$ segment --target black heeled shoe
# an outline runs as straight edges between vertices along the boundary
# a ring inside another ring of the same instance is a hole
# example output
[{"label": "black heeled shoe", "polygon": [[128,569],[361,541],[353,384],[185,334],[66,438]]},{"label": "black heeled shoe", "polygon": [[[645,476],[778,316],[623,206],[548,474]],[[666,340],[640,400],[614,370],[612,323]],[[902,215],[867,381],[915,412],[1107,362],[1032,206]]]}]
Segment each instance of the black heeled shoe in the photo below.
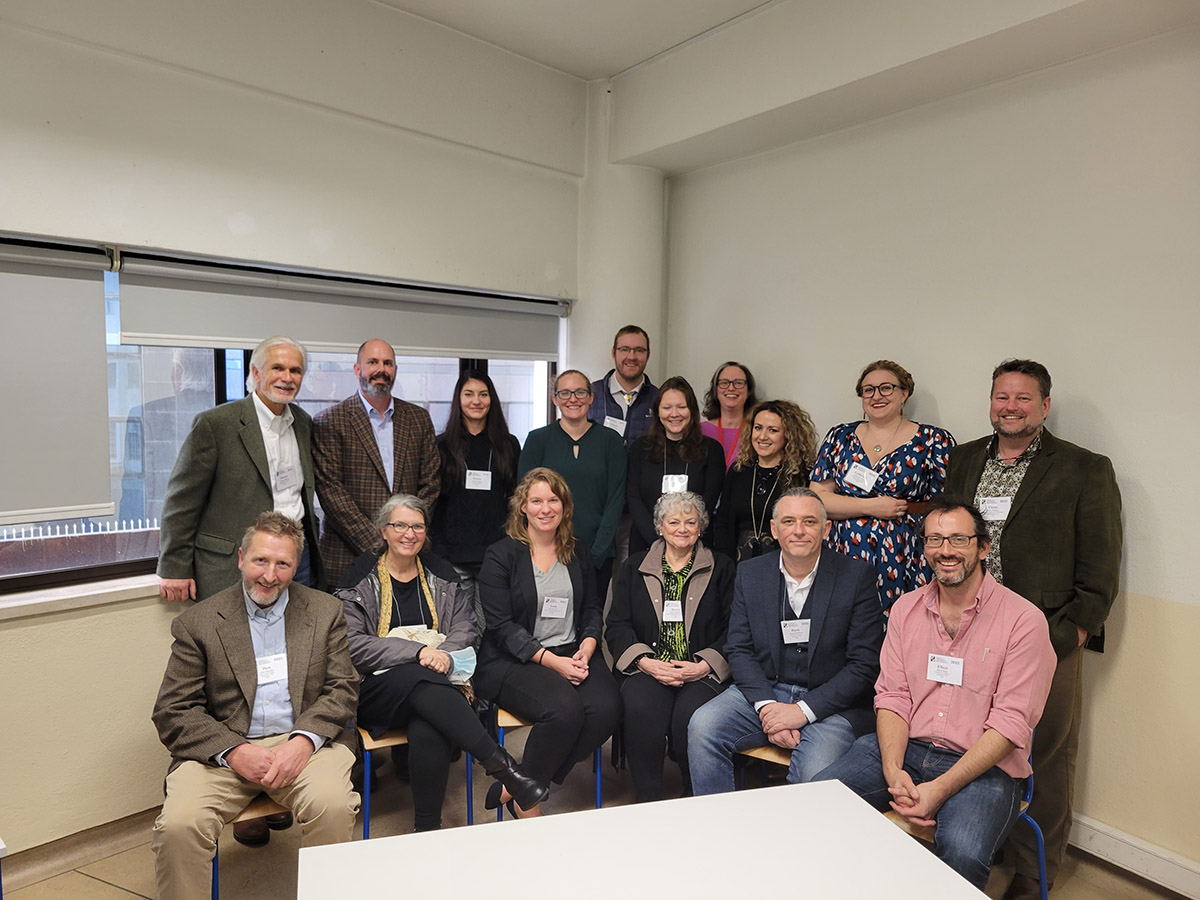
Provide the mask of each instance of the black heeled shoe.
[{"label": "black heeled shoe", "polygon": [[498,781],[489,788],[484,807],[488,810],[498,808],[503,787],[507,789],[512,797],[522,809],[529,810],[541,803],[549,795],[549,789],[539,785],[525,773],[505,749],[499,746],[496,753],[482,761],[486,772]]},{"label": "black heeled shoe", "polygon": [[[500,799],[504,786],[501,782],[497,781],[491,786],[485,799],[485,808],[489,810],[497,808],[500,804]],[[516,812],[513,798],[504,803],[504,807],[508,812],[511,818],[515,819],[520,818]]]}]

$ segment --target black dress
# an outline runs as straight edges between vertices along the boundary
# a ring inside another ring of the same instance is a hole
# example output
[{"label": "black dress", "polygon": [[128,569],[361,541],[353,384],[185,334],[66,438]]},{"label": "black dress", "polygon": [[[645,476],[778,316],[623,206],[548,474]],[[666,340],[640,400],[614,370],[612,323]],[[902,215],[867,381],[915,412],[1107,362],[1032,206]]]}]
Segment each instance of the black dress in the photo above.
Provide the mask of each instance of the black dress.
[{"label": "black dress", "polygon": [[[626,497],[633,523],[633,529],[630,536],[630,554],[638,553],[648,548],[657,537],[653,522],[653,507],[662,493],[663,475],[687,475],[687,490],[702,496],[707,513],[712,516],[720,499],[725,473],[725,463],[720,444],[711,438],[704,438],[704,456],[697,461],[685,462],[679,457],[679,441],[665,440],[666,452],[664,461],[653,461],[648,458],[647,438],[638,438],[629,451]],[[707,542],[711,534],[706,534],[701,537]]]}]

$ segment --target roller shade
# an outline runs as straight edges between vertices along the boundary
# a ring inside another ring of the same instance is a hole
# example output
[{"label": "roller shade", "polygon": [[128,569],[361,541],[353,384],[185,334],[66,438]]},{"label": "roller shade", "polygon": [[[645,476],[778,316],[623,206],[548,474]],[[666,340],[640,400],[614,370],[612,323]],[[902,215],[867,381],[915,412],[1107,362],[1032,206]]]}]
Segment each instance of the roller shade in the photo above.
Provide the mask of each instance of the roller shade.
[{"label": "roller shade", "polygon": [[3,386],[5,435],[0,444],[0,524],[18,524],[48,520],[112,515],[113,511],[110,482],[107,358],[103,275],[109,260],[103,252],[55,250],[0,244],[0,306],[6,347],[0,357],[0,382]]},{"label": "roller shade", "polygon": [[355,350],[366,338],[380,337],[392,343],[398,354],[521,359],[554,359],[557,351],[559,319],[567,313],[567,302],[550,298],[513,297],[349,279],[248,270],[144,259],[126,254],[121,267],[121,343],[147,345],[252,348],[267,335],[286,334],[314,351],[342,352]]}]

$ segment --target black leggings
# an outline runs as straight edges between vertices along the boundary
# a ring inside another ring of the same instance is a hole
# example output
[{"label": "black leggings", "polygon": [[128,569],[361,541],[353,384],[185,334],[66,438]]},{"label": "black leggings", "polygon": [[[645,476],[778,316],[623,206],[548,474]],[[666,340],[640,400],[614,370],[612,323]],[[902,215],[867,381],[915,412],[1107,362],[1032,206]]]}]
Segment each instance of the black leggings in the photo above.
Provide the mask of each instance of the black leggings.
[{"label": "black leggings", "polygon": [[413,686],[408,696],[398,709],[391,725],[396,728],[406,727],[408,734],[408,763],[413,799],[415,828],[419,831],[440,828],[442,807],[445,795],[451,758],[455,748],[460,747],[477,759],[485,760],[497,753],[498,745],[487,732],[461,692],[453,686],[434,682],[421,682]]},{"label": "black leggings", "polygon": [[496,700],[501,707],[534,724],[527,739],[521,764],[522,769],[540,785],[548,786],[551,780],[560,785],[575,763],[584,760],[615,731],[621,715],[621,698],[610,670],[606,666],[602,655],[598,650],[589,665],[589,677],[576,687],[554,671],[534,663],[513,664],[505,675]]},{"label": "black leggings", "polygon": [[621,694],[625,711],[624,736],[631,774],[634,782],[636,803],[663,799],[664,757],[669,734],[674,756],[680,767],[683,779],[683,796],[692,794],[687,759],[687,734],[688,724],[694,712],[722,691],[725,686],[705,678],[676,687],[664,685],[646,673],[638,672],[622,681]]}]

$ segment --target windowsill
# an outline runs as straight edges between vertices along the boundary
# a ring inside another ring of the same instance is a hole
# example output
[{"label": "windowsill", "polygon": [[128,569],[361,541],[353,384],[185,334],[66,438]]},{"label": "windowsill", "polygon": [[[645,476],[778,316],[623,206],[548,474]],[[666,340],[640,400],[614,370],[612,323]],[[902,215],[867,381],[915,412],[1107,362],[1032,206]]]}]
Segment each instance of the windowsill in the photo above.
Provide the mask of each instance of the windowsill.
[{"label": "windowsill", "polygon": [[76,584],[14,593],[0,596],[0,621],[16,619],[64,611],[90,608],[119,602],[158,597],[159,578],[155,575],[147,574],[114,579]]}]

